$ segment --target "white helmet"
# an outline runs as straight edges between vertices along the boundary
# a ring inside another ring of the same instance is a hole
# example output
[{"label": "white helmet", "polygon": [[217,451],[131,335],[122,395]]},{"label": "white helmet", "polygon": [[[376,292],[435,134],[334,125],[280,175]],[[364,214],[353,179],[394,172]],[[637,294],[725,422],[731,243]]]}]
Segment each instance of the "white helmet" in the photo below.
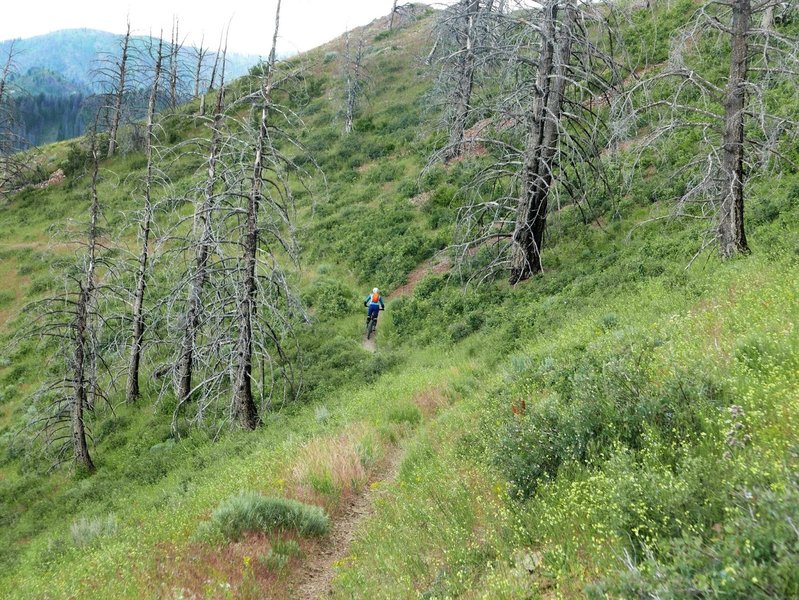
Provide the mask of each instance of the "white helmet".
[{"label": "white helmet", "polygon": [[375,287],[372,291],[372,293],[379,293],[379,291],[377,287]]}]

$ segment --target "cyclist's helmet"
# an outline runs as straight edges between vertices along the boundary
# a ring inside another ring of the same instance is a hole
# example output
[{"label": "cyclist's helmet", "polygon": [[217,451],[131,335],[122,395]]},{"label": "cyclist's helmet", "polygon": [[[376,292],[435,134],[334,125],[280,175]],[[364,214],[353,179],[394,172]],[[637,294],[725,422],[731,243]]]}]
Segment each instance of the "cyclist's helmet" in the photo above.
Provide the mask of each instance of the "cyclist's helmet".
[{"label": "cyclist's helmet", "polygon": [[376,286],[374,289],[373,287],[372,293],[376,294],[379,293],[379,290]]}]

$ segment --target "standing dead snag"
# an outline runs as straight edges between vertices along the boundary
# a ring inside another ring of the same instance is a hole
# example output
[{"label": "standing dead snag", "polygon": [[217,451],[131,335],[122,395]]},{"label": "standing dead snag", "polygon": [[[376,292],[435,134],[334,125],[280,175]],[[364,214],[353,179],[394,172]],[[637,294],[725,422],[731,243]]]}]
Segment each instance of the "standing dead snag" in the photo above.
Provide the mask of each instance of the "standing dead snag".
[{"label": "standing dead snag", "polygon": [[[771,95],[796,94],[799,68],[799,40],[780,30],[778,19],[771,11],[780,4],[769,0],[755,4],[749,0],[725,0],[701,5],[689,24],[676,35],[668,63],[661,69],[656,69],[630,89],[616,104],[615,111],[620,123],[633,123],[644,113],[651,124],[646,136],[647,146],[680,130],[692,129],[696,134],[695,158],[681,168],[688,175],[684,191],[677,199],[675,212],[695,218],[705,218],[714,223],[710,231],[722,259],[749,252],[744,225],[744,210],[747,180],[764,171],[772,162],[784,160],[788,132],[796,132],[798,124],[790,109],[773,102]],[[720,48],[729,48],[729,68],[725,74],[713,68]]]},{"label": "standing dead snag", "polygon": [[243,244],[243,278],[237,303],[238,327],[238,338],[236,346],[237,361],[233,382],[233,414],[243,428],[254,429],[258,423],[257,411],[252,392],[253,324],[256,314],[257,290],[257,256],[259,244],[259,235],[258,212],[264,185],[264,154],[268,146],[269,122],[276,55],[276,46],[279,27],[281,0],[277,1],[275,26],[271,51],[262,77],[260,93],[261,109],[260,123],[254,149],[255,154],[252,172],[252,179],[246,209],[246,229]]},{"label": "standing dead snag", "polygon": [[103,345],[98,338],[104,320],[99,311],[98,306],[103,286],[98,284],[97,268],[105,262],[101,254],[102,248],[99,222],[101,211],[97,186],[99,177],[99,151],[95,131],[90,133],[91,176],[88,230],[80,232],[83,251],[79,253],[79,264],[66,272],[65,293],[32,303],[24,309],[30,316],[27,326],[19,333],[22,339],[33,338],[54,341],[59,345],[57,354],[64,362],[57,379],[49,383],[36,394],[36,407],[43,415],[34,422],[42,427],[46,447],[54,453],[56,464],[61,463],[70,455],[77,466],[89,472],[96,470],[88,444],[87,414],[94,410],[97,399],[108,400],[99,383],[98,371],[107,365],[100,355]]},{"label": "standing dead snag", "polygon": [[509,281],[514,284],[542,271],[541,253],[547,216],[549,192],[552,183],[561,126],[560,122],[569,75],[567,71],[571,58],[571,49],[577,10],[569,3],[564,3],[564,14],[559,26],[558,11],[560,2],[556,0],[544,3],[541,27],[541,51],[538,62],[538,75],[531,110],[529,129],[525,146],[521,190],[512,240],[512,251]]},{"label": "standing dead snag", "polygon": [[211,134],[208,149],[207,172],[202,203],[198,207],[194,216],[194,228],[196,239],[196,256],[193,273],[189,277],[189,290],[184,325],[185,329],[183,338],[181,354],[178,361],[177,396],[179,404],[186,402],[189,398],[192,391],[192,383],[195,352],[202,308],[202,296],[208,277],[208,265],[212,248],[213,239],[212,220],[217,201],[216,188],[219,178],[217,171],[221,142],[221,131],[224,117],[225,99],[225,49],[222,54],[222,63],[219,89],[211,129]]},{"label": "standing dead snag", "polygon": [[722,190],[722,197],[720,203],[718,233],[721,258],[729,258],[736,254],[749,252],[744,229],[744,116],[747,78],[748,52],[748,36],[751,20],[751,0],[733,0],[732,7],[731,52],[730,70],[724,105],[724,124],[721,165],[722,179],[728,182],[727,188]]},{"label": "standing dead snag", "polygon": [[394,24],[395,16],[397,13],[397,0],[394,0],[389,20],[389,31],[393,30]]},{"label": "standing dead snag", "polygon": [[444,160],[448,161],[461,155],[463,150],[464,132],[471,109],[472,93],[474,82],[476,57],[475,56],[478,30],[477,21],[480,8],[480,0],[461,0],[457,7],[458,12],[457,17],[460,22],[456,36],[457,43],[459,47],[455,57],[455,75],[449,100],[451,114],[449,129],[449,141],[443,156]]},{"label": "standing dead snag", "polygon": [[346,95],[345,101],[346,105],[345,118],[345,134],[352,133],[354,117],[356,111],[359,98],[363,90],[365,77],[363,66],[363,61],[365,50],[363,38],[359,36],[356,47],[353,51],[350,41],[350,32],[345,33],[345,61]]},{"label": "standing dead snag", "polygon": [[[614,45],[596,33],[607,28],[610,37],[614,35],[608,21],[609,6],[598,7],[575,0],[548,0],[542,3],[532,2],[522,11],[494,10],[494,3],[487,2],[484,9],[492,9],[492,29],[479,34],[487,40],[480,52],[482,65],[494,80],[493,89],[483,97],[480,112],[487,115],[470,133],[469,143],[480,143],[493,157],[463,190],[468,202],[458,213],[455,248],[462,262],[477,265],[471,258],[480,251],[479,265],[469,278],[493,275],[503,270],[513,285],[542,271],[541,256],[550,208],[566,198],[581,210],[592,192],[607,185],[599,157],[608,139],[607,120],[602,112],[593,110],[597,98],[612,88],[610,81],[618,81],[616,61],[611,52]],[[490,189],[488,200],[482,196]]]},{"label": "standing dead snag", "polygon": [[[95,293],[96,283],[95,278],[97,247],[99,204],[97,185],[99,162],[95,138],[92,134],[92,181],[91,186],[92,200],[90,212],[90,222],[87,257],[84,280],[80,282],[73,329],[74,350],[72,379],[74,392],[71,415],[71,428],[75,461],[90,472],[96,469],[89,453],[85,431],[84,414],[90,396],[87,387],[87,380],[94,381],[94,377],[89,378],[90,365],[96,364],[96,359],[93,355],[93,348],[89,348],[90,326],[89,320],[91,309],[95,302]],[[91,397],[95,396],[92,390]]]},{"label": "standing dead snag", "polygon": [[109,132],[109,138],[108,157],[114,156],[117,144],[117,136],[121,119],[123,107],[123,103],[126,92],[126,82],[129,42],[130,42],[130,22],[128,19],[126,33],[122,41],[122,51],[120,59],[117,65],[115,87],[115,102],[112,110],[111,121]]},{"label": "standing dead snag", "polygon": [[145,327],[144,314],[144,302],[147,278],[147,267],[150,248],[149,244],[153,214],[152,196],[153,178],[153,155],[154,135],[153,131],[162,61],[162,41],[159,37],[158,47],[148,105],[146,133],[146,167],[143,210],[139,230],[141,246],[136,277],[132,316],[133,326],[126,392],[126,400],[133,403],[139,396],[139,373]]},{"label": "standing dead snag", "polygon": [[0,66],[0,198],[9,191],[18,177],[25,169],[25,165],[18,157],[17,153],[24,144],[18,135],[19,121],[11,91],[13,75],[16,71],[15,59],[17,55],[16,44],[12,41],[8,48],[8,53]]},{"label": "standing dead snag", "polygon": [[168,73],[169,89],[169,108],[173,110],[177,107],[180,101],[178,88],[180,81],[180,55],[183,44],[179,39],[179,22],[176,16],[173,19],[173,24],[171,42],[169,49],[169,69]]}]

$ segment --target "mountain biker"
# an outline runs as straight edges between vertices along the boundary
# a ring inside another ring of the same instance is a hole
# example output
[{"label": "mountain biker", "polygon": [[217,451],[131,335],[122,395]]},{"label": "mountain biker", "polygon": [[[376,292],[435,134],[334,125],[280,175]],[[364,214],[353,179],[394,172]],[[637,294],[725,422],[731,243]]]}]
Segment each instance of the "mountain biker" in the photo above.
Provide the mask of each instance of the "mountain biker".
[{"label": "mountain biker", "polygon": [[367,322],[374,316],[376,322],[380,310],[385,310],[383,299],[379,292],[379,288],[374,288],[371,294],[368,295],[364,301],[364,307],[368,307]]}]

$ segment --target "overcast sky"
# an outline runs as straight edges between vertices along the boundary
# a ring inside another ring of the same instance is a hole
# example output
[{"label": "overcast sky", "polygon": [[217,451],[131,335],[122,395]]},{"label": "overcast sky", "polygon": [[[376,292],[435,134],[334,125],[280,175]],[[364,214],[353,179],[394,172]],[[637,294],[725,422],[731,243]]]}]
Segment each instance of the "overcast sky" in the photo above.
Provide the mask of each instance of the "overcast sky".
[{"label": "overcast sky", "polygon": [[[130,15],[131,25],[135,33],[144,34],[163,28],[168,38],[173,15],[179,15],[181,36],[188,35],[188,43],[196,45],[205,34],[205,45],[215,45],[226,22],[231,19],[229,51],[261,55],[268,54],[277,0],[221,0],[218,11],[206,8],[211,2],[199,0],[57,0],[10,0],[0,20],[0,40],[31,37],[60,29],[85,27],[120,33],[124,32],[126,15]],[[307,50],[338,36],[346,29],[363,25],[390,12],[394,0],[283,0],[281,19],[279,51],[285,53]],[[424,0],[426,4],[448,3],[453,0]]]}]

